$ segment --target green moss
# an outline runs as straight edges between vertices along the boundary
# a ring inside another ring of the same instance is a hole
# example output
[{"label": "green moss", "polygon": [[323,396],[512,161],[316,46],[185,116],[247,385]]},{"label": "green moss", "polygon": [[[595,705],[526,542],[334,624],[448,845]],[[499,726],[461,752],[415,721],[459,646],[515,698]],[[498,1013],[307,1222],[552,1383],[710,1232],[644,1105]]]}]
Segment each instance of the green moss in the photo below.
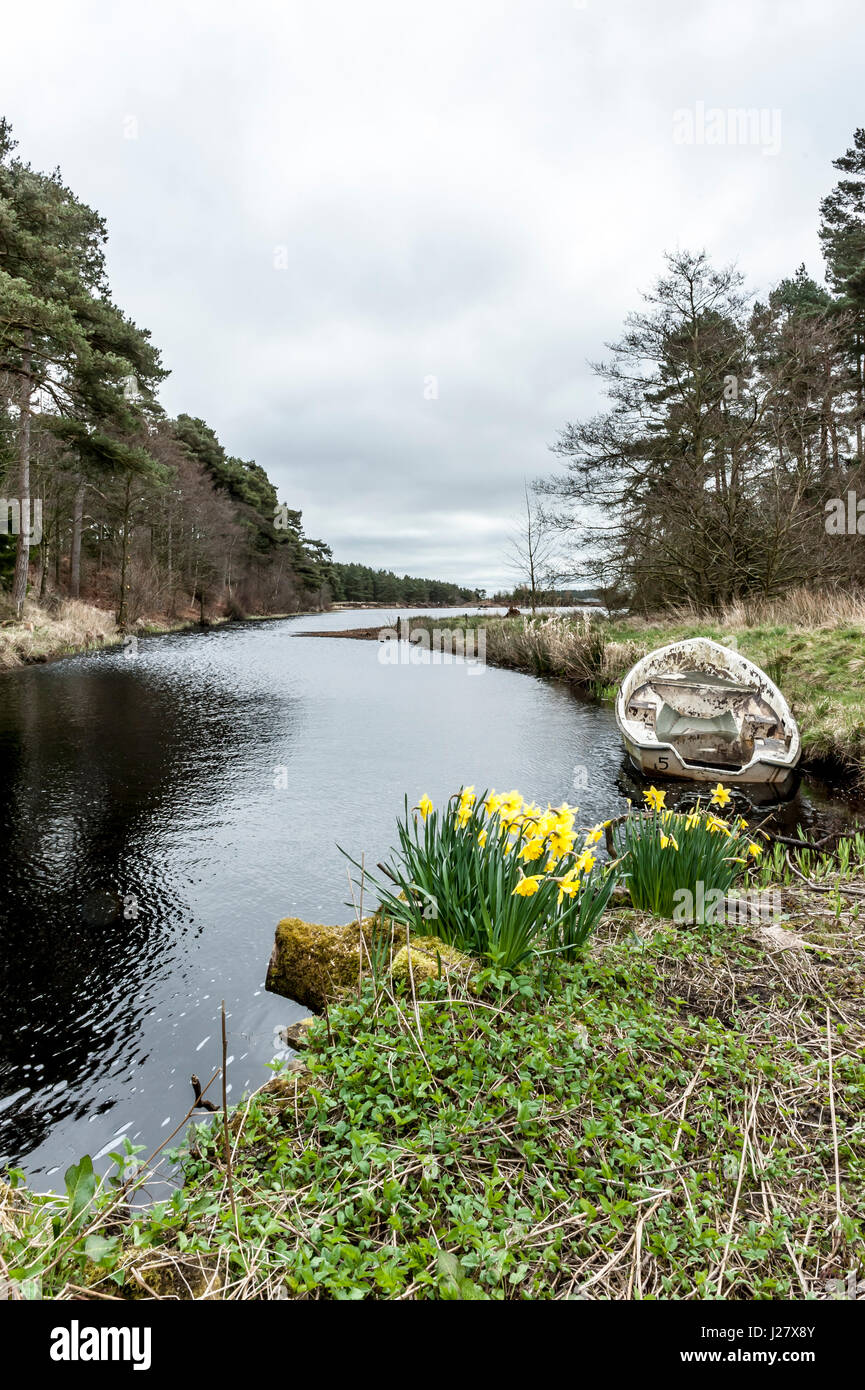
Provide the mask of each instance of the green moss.
[{"label": "green moss", "polygon": [[390,973],[394,981],[409,982],[412,978],[416,987],[422,981],[439,978],[453,971],[468,975],[476,965],[472,958],[435,937],[413,938],[410,946],[403,946],[394,957]]},{"label": "green moss", "polygon": [[405,942],[405,929],[376,915],[344,926],[310,923],[295,917],[284,918],[276,927],[275,940],[266,978],[266,989],[292,999],[315,1012],[321,1012],[327,1003],[332,1002],[346,992],[356,988],[360,979],[372,972],[372,963],[383,950],[396,952]]}]

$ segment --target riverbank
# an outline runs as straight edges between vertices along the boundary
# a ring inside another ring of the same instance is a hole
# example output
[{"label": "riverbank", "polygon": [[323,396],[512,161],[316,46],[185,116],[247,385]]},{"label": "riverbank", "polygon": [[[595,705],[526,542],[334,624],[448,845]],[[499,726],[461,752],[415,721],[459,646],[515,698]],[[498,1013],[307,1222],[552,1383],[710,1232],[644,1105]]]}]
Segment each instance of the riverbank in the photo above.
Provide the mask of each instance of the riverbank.
[{"label": "riverbank", "polygon": [[[41,664],[83,653],[122,645],[127,634],[118,629],[113,612],[79,600],[67,599],[50,609],[30,600],[25,601],[20,618],[8,618],[0,623],[0,672],[34,664]],[[192,614],[173,618],[159,614],[140,618],[128,627],[128,634],[143,637],[190,630],[201,626],[200,620]],[[242,620],[261,622],[299,615],[299,613],[250,615]],[[220,626],[233,620],[226,614],[207,619],[206,627]]]},{"label": "riverbank", "polygon": [[526,977],[482,975],[470,989],[450,980],[363,989],[312,1025],[304,1058],[230,1112],[230,1163],[219,1117],[187,1132],[184,1186],[155,1206],[136,1208],[136,1184],[153,1193],[152,1163],[134,1181],[98,1192],[87,1170],[67,1173],[68,1197],[39,1198],[14,1185],[0,1188],[0,1271],[16,1294],[50,1298],[555,1299],[830,1299],[861,1264],[865,1223],[863,1086],[865,932],[857,912],[799,887],[783,888],[786,940],[759,924],[687,928],[618,907],[606,913],[583,959]]},{"label": "riverbank", "polygon": [[[734,639],[739,651],[757,663],[780,686],[799,724],[802,740],[802,768],[840,781],[845,788],[860,793],[865,789],[865,601],[843,595],[823,596],[794,591],[783,603],[736,604],[714,617],[682,612],[651,618],[607,619],[591,615],[489,619],[483,615],[448,621],[449,629],[484,626],[486,662],[538,675],[565,680],[582,695],[613,702],[618,683],[633,663],[653,649],[684,638],[706,636],[728,645]],[[411,620],[412,629],[442,627],[442,621],[421,617]]]}]

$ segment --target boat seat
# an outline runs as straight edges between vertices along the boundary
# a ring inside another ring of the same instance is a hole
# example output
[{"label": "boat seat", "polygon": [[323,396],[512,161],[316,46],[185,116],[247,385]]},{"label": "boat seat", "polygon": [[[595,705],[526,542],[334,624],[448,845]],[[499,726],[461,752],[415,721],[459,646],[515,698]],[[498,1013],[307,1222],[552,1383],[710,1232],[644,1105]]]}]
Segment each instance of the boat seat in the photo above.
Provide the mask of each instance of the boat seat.
[{"label": "boat seat", "polygon": [[735,741],[739,736],[740,730],[732,711],[728,710],[711,717],[705,717],[682,715],[670,705],[664,701],[657,715],[655,725],[656,737],[673,743],[677,738],[710,736],[716,740],[727,743]]}]

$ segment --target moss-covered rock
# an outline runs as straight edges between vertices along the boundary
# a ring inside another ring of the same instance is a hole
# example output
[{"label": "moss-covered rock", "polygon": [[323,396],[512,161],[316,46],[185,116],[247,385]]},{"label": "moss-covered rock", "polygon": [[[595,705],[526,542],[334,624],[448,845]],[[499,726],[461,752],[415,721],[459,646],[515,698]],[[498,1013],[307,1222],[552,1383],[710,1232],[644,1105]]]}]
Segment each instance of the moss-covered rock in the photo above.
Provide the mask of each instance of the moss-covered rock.
[{"label": "moss-covered rock", "polygon": [[410,946],[404,945],[394,956],[390,974],[393,981],[414,981],[415,988],[422,980],[433,979],[454,971],[466,978],[476,967],[477,961],[435,937],[413,937]]},{"label": "moss-covered rock", "polygon": [[370,960],[383,951],[396,953],[406,940],[405,929],[377,915],[341,927],[308,922],[289,916],[278,923],[266,980],[267,990],[294,1000],[315,1012],[321,1012],[325,1006],[356,987],[361,975],[368,976],[371,972]]}]

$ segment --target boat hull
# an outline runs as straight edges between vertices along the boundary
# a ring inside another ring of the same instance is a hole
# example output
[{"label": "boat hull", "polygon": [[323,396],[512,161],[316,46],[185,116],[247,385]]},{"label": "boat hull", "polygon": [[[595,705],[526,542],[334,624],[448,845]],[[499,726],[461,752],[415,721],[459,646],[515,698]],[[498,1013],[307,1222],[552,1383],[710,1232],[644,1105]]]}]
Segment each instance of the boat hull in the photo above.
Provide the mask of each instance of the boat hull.
[{"label": "boat hull", "polygon": [[632,765],[650,779],[669,778],[699,783],[720,781],[778,788],[792,777],[801,753],[800,732],[784,697],[765,672],[736,651],[707,638],[685,639],[650,653],[635,664],[620,684],[615,707],[616,721]]},{"label": "boat hull", "polygon": [[794,769],[790,765],[757,760],[740,769],[728,767],[696,765],[685,762],[671,745],[638,745],[624,735],[624,744],[631,762],[636,770],[651,778],[671,778],[690,781],[715,783],[719,781],[746,784],[780,784],[792,778]]}]

